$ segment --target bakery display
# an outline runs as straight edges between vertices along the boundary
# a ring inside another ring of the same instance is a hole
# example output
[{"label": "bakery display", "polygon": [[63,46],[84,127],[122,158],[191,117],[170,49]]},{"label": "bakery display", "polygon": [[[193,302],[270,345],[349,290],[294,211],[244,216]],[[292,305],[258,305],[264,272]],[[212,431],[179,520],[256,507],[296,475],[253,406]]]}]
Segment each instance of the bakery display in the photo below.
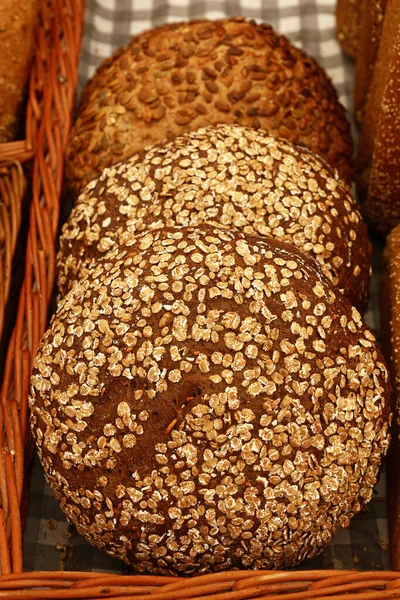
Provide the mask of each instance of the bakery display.
[{"label": "bakery display", "polygon": [[26,93],[26,88],[34,51],[34,36],[36,24],[38,7],[38,0],[1,0],[0,5],[0,42],[2,49],[2,58],[0,62],[0,143],[12,141],[17,134],[20,126],[19,122]]},{"label": "bakery display", "polygon": [[323,161],[304,148],[296,147],[286,141],[270,137],[264,132],[231,125],[221,125],[182,135],[168,144],[155,146],[139,153],[129,160],[104,171],[98,179],[90,183],[78,199],[68,221],[63,227],[57,261],[59,290],[63,295],[77,276],[82,275],[89,264],[111,248],[124,242],[127,236],[144,230],[176,225],[196,225],[210,221],[226,227],[290,242],[314,257],[324,272],[362,312],[366,309],[369,288],[371,248],[366,228],[350,190]]},{"label": "bakery display", "polygon": [[359,46],[360,24],[361,16],[364,4],[370,0],[337,0],[336,16],[337,22],[337,38],[345,52],[351,57],[356,58]]},{"label": "bakery display", "polygon": [[400,226],[398,226],[388,235],[382,263],[380,303],[381,307],[380,313],[383,344],[386,356],[389,361],[394,391],[395,418],[393,419],[392,440],[387,462],[388,500],[388,526],[392,566],[394,570],[400,570],[400,479],[399,475],[400,439],[400,408],[399,404],[400,392]]},{"label": "bakery display", "polygon": [[90,542],[133,565],[140,572],[189,574],[234,568],[282,568],[318,553],[334,533],[369,501],[388,442],[389,390],[388,374],[375,339],[353,307],[322,274],[316,262],[290,244],[207,225],[195,227],[165,228],[133,235],[91,266],[60,304],[35,358],[30,401],[32,430],[48,478],[65,513]]},{"label": "bakery display", "polygon": [[351,178],[352,139],[344,108],[339,103],[336,92],[325,72],[317,63],[268,26],[239,18],[214,21],[202,20],[166,25],[135,36],[129,45],[104,61],[84,92],[78,118],[71,132],[66,155],[66,174],[70,187],[76,194],[89,181],[97,177],[103,169],[133,155],[148,145],[169,140],[183,133],[219,123],[238,124],[267,131],[271,134],[304,146],[325,159],[348,182]]}]

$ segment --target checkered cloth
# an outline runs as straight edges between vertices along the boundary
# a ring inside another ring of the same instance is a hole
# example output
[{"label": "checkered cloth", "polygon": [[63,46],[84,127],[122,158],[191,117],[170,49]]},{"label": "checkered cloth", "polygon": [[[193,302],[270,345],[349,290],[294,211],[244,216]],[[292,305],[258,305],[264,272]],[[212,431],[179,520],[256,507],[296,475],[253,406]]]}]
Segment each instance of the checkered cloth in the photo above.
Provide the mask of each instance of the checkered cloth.
[{"label": "checkered cloth", "polygon": [[[178,21],[199,17],[218,18],[240,15],[269,23],[318,60],[331,76],[344,105],[349,108],[352,95],[352,64],[343,56],[335,39],[335,0],[195,0],[87,0],[86,23],[80,67],[79,92],[104,57],[109,56],[117,47],[126,43],[131,35],[166,22]],[[45,481],[40,463],[36,457],[34,464],[24,545],[25,570],[93,570],[101,572],[128,572],[123,564],[92,548],[67,522]],[[368,509],[355,518],[349,528],[341,530],[320,556],[304,562],[300,568],[309,569],[333,568],[348,569],[390,569],[387,529],[385,491],[385,478],[383,474]],[[378,295],[380,248],[376,247],[370,307],[366,319],[371,328],[379,335]]]}]

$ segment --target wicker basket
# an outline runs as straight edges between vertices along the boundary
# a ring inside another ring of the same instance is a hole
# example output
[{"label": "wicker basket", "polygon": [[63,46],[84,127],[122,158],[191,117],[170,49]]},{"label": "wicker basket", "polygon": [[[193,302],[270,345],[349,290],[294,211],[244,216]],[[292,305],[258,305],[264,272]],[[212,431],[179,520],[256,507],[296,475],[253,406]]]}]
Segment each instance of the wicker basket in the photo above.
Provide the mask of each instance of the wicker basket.
[{"label": "wicker basket", "polygon": [[2,284],[0,288],[0,340],[2,339],[5,315],[11,289],[13,262],[14,255],[21,223],[22,211],[22,204],[26,189],[26,180],[20,163],[16,162],[7,167],[0,168],[0,280]]},{"label": "wicker basket", "polygon": [[[43,89],[43,80],[44,52],[46,52],[46,43],[44,39],[46,30],[43,26],[44,21],[49,21],[54,10],[52,2],[45,3],[39,0],[40,10],[39,20],[41,25],[36,28],[36,36],[35,43],[36,53],[34,57],[28,84],[24,131],[25,135],[25,139],[0,143],[0,164],[6,165],[13,161],[18,161],[22,163],[30,162],[34,158],[37,147],[39,143],[38,132],[40,125],[42,115],[41,96]],[[44,4],[47,4],[47,11],[44,10]]]},{"label": "wicker basket", "polygon": [[[70,125],[76,85],[78,59],[83,19],[84,0],[40,0],[39,25],[37,29],[36,54],[30,79],[26,126],[27,140],[0,145],[0,160],[3,165],[17,159],[26,162],[33,158],[31,166],[32,192],[25,264],[25,275],[18,304],[17,318],[7,353],[1,395],[0,425],[2,432],[0,440],[0,546],[1,574],[22,572],[22,540],[20,507],[24,506],[23,497],[24,465],[28,468],[32,445],[27,425],[28,411],[27,401],[31,363],[41,336],[45,332],[48,308],[52,293],[55,269],[55,251],[63,173],[63,156]],[[7,247],[7,264],[9,269],[11,248]],[[12,242],[16,239],[14,231]],[[19,220],[13,215],[14,222]]]},{"label": "wicker basket", "polygon": [[[58,599],[99,598],[143,600],[153,595],[161,600],[176,600],[182,598],[228,600],[255,599],[274,600],[279,597],[288,600],[314,599],[321,600],[375,600],[400,597],[400,573],[393,572],[319,571],[232,571],[183,579],[170,577],[109,575],[96,573],[58,572],[22,573],[22,526],[24,519],[24,474],[29,468],[32,443],[29,433],[27,399],[32,358],[46,326],[55,272],[55,251],[63,172],[63,153],[69,129],[76,84],[78,57],[82,27],[84,0],[41,0],[40,23],[37,54],[31,78],[26,130],[27,140],[6,145],[0,145],[0,161],[18,159],[25,162],[32,159],[32,198],[25,266],[25,276],[18,305],[17,319],[7,354],[5,372],[1,394],[0,425],[2,429],[0,446],[0,598],[25,600],[53,598]],[[13,166],[10,171],[12,177],[18,166]]]},{"label": "wicker basket", "polygon": [[5,576],[0,579],[0,597],[8,600],[83,599],[99,600],[102,598],[132,600],[145,600],[152,597],[162,600],[178,600],[182,599],[201,600],[274,600],[281,598],[285,600],[379,600],[400,598],[400,573],[390,572],[316,571],[240,571],[226,572],[189,578],[181,578],[154,576],[112,576],[105,574],[69,572],[42,572]]}]

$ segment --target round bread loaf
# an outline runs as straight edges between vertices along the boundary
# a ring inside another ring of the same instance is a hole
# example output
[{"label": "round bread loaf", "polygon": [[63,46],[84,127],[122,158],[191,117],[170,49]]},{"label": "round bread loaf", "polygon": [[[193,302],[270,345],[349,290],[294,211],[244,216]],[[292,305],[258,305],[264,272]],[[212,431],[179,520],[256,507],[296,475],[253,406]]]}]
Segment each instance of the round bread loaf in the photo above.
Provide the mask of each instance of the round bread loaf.
[{"label": "round bread loaf", "polygon": [[357,312],[321,273],[315,261],[288,244],[204,225],[195,228],[167,228],[139,234],[98,261],[62,301],[35,359],[30,400],[32,429],[46,474],[68,518],[91,543],[133,565],[140,572],[188,574],[233,568],[281,568],[315,555],[371,497],[381,461],[388,447],[388,417],[390,410],[388,373],[374,338]]},{"label": "round bread loaf", "polygon": [[268,26],[237,18],[215,21],[200,20],[162,26],[134,37],[128,47],[118,51],[109,59],[105,60],[86,88],[77,120],[71,132],[66,157],[66,174],[71,188],[77,192],[105,168],[131,156],[148,145],[171,139],[185,132],[220,123],[236,123],[257,129],[261,128],[276,136],[304,146],[321,156],[347,180],[351,178],[352,139],[345,112],[329,79],[317,63]]},{"label": "round bread loaf", "polygon": [[264,132],[231,125],[222,125],[186,134],[165,145],[157,146],[141,152],[126,162],[104,171],[97,181],[91,182],[80,196],[62,233],[58,258],[58,280],[60,292],[64,294],[76,276],[82,275],[89,262],[108,250],[115,244],[122,244],[128,235],[147,229],[178,225],[187,226],[213,221],[225,227],[240,229],[247,233],[269,236],[292,243],[315,258],[324,272],[362,313],[366,309],[369,287],[371,250],[366,227],[349,188],[338,180],[326,164],[307,150],[269,136]]}]

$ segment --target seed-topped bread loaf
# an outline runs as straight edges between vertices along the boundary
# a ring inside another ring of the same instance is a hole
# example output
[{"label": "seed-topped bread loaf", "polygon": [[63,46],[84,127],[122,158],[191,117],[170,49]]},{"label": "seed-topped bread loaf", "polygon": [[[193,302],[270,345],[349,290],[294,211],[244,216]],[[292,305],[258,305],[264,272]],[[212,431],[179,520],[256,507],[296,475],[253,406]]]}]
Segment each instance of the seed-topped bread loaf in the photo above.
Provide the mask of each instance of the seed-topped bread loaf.
[{"label": "seed-topped bread loaf", "polygon": [[162,26],[134,37],[128,47],[119,51],[104,62],[86,88],[78,117],[70,135],[66,158],[66,175],[72,189],[76,192],[101,173],[102,169],[131,156],[148,145],[171,139],[185,132],[220,123],[235,123],[262,130],[305,146],[325,159],[346,181],[351,178],[352,141],[344,110],[328,77],[317,63],[268,26],[236,18],[214,21],[201,20]]},{"label": "seed-topped bread loaf", "polygon": [[81,275],[89,262],[125,240],[126,236],[143,230],[176,225],[197,225],[206,221],[264,236],[269,236],[292,243],[315,258],[325,273],[362,312],[366,309],[370,275],[370,247],[365,226],[349,188],[338,180],[330,168],[307,150],[268,136],[265,132],[229,125],[219,125],[183,135],[166,145],[157,146],[141,152],[128,161],[104,171],[97,181],[91,182],[79,198],[62,233],[58,258],[58,280],[61,293],[65,293],[75,277]]},{"label": "seed-topped bread loaf", "polygon": [[133,236],[96,263],[62,301],[35,359],[30,400],[32,429],[46,474],[67,516],[91,543],[132,564],[139,572],[187,574],[232,568],[282,568],[318,553],[340,527],[345,526],[371,497],[382,457],[388,446],[389,385],[387,371],[373,335],[364,325],[360,315],[321,273],[315,261],[289,244],[205,225],[199,227],[158,229]]}]

